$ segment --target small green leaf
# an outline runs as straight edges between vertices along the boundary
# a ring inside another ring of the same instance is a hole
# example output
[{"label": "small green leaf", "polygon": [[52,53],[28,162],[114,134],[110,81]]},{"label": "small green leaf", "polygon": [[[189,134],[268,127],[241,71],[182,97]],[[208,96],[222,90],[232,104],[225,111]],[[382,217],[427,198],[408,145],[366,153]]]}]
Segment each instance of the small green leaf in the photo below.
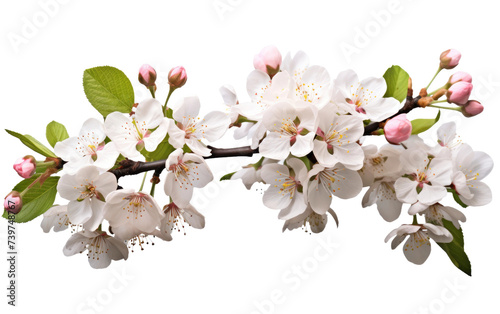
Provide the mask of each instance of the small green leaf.
[{"label": "small green leaf", "polygon": [[437,243],[447,254],[454,265],[462,271],[471,277],[471,264],[466,253],[464,249],[464,238],[463,234],[462,229],[457,229],[450,221],[443,219],[443,225],[453,236],[453,241],[449,243]]},{"label": "small green leaf", "polygon": [[412,127],[412,135],[420,134],[420,133],[424,132],[430,128],[439,121],[440,117],[440,111],[438,111],[438,113],[435,119],[416,119],[411,121]]},{"label": "small green leaf", "polygon": [[38,153],[46,157],[56,157],[56,156],[52,151],[30,135],[23,135],[16,132],[12,131],[6,129],[6,132],[15,137],[19,139],[25,145],[29,148]]},{"label": "small green leaf", "polygon": [[51,121],[47,126],[46,131],[46,136],[49,143],[53,148],[57,142],[60,142],[68,138],[69,138],[69,136],[65,126],[55,121]]},{"label": "small green leaf", "polygon": [[[19,223],[27,222],[32,220],[46,212],[49,208],[53,206],[57,192],[57,185],[60,177],[49,177],[41,186],[37,182],[23,197],[23,206],[20,212],[15,217],[15,221]],[[21,192],[33,182],[38,176],[33,177],[22,181],[12,189],[15,191]],[[2,217],[7,218],[7,213],[5,210]]]},{"label": "small green leaf", "polygon": [[105,117],[109,114],[116,111],[125,113],[129,113],[131,111],[134,104],[134,93],[132,85],[130,81],[123,72],[113,67],[107,66],[85,69],[83,80],[84,90],[88,99],[94,108]]},{"label": "small green leaf", "polygon": [[231,172],[233,173],[229,173],[225,175],[220,178],[220,181],[229,180],[233,177],[232,176],[237,172]]},{"label": "small green leaf", "polygon": [[396,99],[401,102],[406,99],[407,95],[409,77],[408,73],[398,66],[394,65],[386,71],[383,76],[387,84],[387,88],[386,92],[384,96],[385,98],[392,97]]}]

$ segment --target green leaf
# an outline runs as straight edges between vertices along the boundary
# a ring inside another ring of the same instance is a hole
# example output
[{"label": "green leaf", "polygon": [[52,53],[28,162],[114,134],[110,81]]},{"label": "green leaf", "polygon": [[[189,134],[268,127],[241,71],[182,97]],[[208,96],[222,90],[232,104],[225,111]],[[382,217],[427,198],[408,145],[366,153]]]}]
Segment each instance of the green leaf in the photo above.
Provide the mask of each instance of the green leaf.
[{"label": "green leaf", "polygon": [[384,98],[391,97],[396,99],[401,102],[406,99],[407,95],[409,77],[408,73],[398,66],[394,65],[386,71],[383,76],[385,80],[387,85],[387,89]]},{"label": "green leaf", "polygon": [[49,143],[53,148],[57,142],[60,142],[68,138],[69,138],[69,136],[65,126],[55,121],[51,121],[47,126],[46,131],[46,136]]},{"label": "green leaf", "polygon": [[56,157],[56,155],[48,148],[31,136],[29,135],[23,135],[6,129],[6,132],[15,137],[21,140],[21,142],[29,148],[38,153],[46,157]]},{"label": "green leaf", "polygon": [[140,153],[145,157],[147,161],[156,161],[165,159],[176,149],[171,145],[170,145],[168,141],[169,136],[168,134],[158,146],[156,150],[152,152],[149,152],[144,149]]},{"label": "green leaf", "polygon": [[225,175],[220,178],[220,181],[229,180],[233,177],[232,176],[237,172],[231,172],[233,173],[229,173]]},{"label": "green leaf", "polygon": [[[32,220],[46,212],[49,208],[53,206],[57,192],[57,185],[60,177],[49,177],[41,186],[37,182],[23,197],[23,206],[20,212],[15,217],[15,221],[19,223],[27,222]],[[33,182],[39,176],[36,176],[29,179],[24,180],[14,187],[14,191],[21,192]],[[7,218],[8,213],[5,210],[2,217]]]},{"label": "green leaf", "polygon": [[464,238],[463,234],[462,229],[457,229],[450,221],[443,219],[443,225],[453,236],[453,241],[449,243],[437,243],[447,254],[454,265],[462,271],[471,277],[471,264],[466,253],[464,249]]},{"label": "green leaf", "polygon": [[411,121],[412,127],[412,135],[419,134],[429,129],[430,128],[439,121],[440,117],[440,111],[438,111],[438,113],[435,119],[416,119]]},{"label": "green leaf", "polygon": [[113,67],[107,66],[85,69],[83,80],[84,90],[88,99],[94,108],[105,117],[109,114],[116,111],[125,113],[129,113],[131,111],[134,104],[134,93],[132,85],[130,81],[123,72]]}]

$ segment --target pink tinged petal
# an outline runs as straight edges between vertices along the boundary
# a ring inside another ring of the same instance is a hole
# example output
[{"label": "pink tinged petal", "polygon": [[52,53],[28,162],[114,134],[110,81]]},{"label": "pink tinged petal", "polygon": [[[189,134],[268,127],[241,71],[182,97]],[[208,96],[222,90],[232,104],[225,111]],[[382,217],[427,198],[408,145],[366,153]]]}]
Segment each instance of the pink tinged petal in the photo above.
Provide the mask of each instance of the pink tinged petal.
[{"label": "pink tinged petal", "polygon": [[127,261],[129,252],[127,246],[125,242],[113,237],[109,237],[105,239],[108,244],[109,251],[108,252],[109,257],[113,260],[119,260],[123,259]]},{"label": "pink tinged petal", "polygon": [[182,209],[184,210],[182,214],[182,215],[185,221],[192,227],[198,229],[203,229],[205,226],[205,217],[200,213],[191,205],[190,204]]},{"label": "pink tinged petal", "polygon": [[318,184],[318,180],[314,179],[309,185],[307,198],[310,205],[313,210],[318,214],[322,215],[326,213],[329,209],[331,204],[332,199],[331,194],[322,184]]},{"label": "pink tinged petal", "polygon": [[190,118],[197,118],[200,110],[200,102],[198,97],[193,96],[191,97],[186,97],[178,104],[176,108],[173,108],[173,117],[175,121],[180,122],[184,125],[186,124],[185,122]]},{"label": "pink tinged petal", "polygon": [[84,223],[84,226],[85,230],[91,231],[95,231],[99,226],[102,222],[104,218],[104,209],[105,203],[101,201],[95,199],[91,201],[92,216]]},{"label": "pink tinged petal", "polygon": [[290,146],[291,148],[290,142],[291,138],[290,136],[286,136],[276,132],[270,132],[264,139],[261,143],[259,147],[259,151],[264,157],[272,159],[281,160],[287,158],[290,153]]},{"label": "pink tinged petal", "polygon": [[403,247],[403,251],[405,256],[407,260],[415,264],[420,265],[424,263],[430,255],[431,249],[429,238],[426,233],[422,231],[419,231],[413,234],[410,234],[410,236]]},{"label": "pink tinged petal", "polygon": [[168,141],[173,147],[177,148],[181,148],[184,146],[186,139],[185,140],[186,132],[183,130],[179,129],[179,128],[175,123],[173,120],[169,120],[169,124],[168,133],[169,137]]},{"label": "pink tinged petal", "polygon": [[464,173],[458,171],[454,173],[452,180],[453,185],[457,193],[463,198],[467,199],[471,199],[474,195],[471,193],[467,183],[467,179]]},{"label": "pink tinged petal", "polygon": [[291,146],[290,151],[291,154],[297,157],[301,157],[305,156],[310,153],[313,149],[313,141],[315,134],[316,133],[311,132],[303,136],[301,135],[297,135],[295,143]]},{"label": "pink tinged petal", "polygon": [[445,187],[441,186],[433,186],[426,184],[424,184],[424,185],[421,192],[419,193],[417,197],[419,202],[420,202],[426,205],[432,205],[440,201],[445,197],[447,193],[447,189]]},{"label": "pink tinged petal", "polygon": [[197,134],[211,142],[215,141],[221,138],[228,129],[231,122],[229,117],[223,112],[214,111],[207,114],[203,120],[197,124],[197,129],[200,128],[199,132],[197,130]]},{"label": "pink tinged petal", "polygon": [[472,199],[466,199],[460,195],[460,199],[467,205],[472,206],[482,206],[486,205],[490,203],[492,199],[492,192],[488,185],[482,182],[471,181],[473,182],[469,186],[470,190],[473,195]]},{"label": "pink tinged petal", "polygon": [[169,123],[167,119],[163,119],[159,124],[158,128],[154,131],[147,137],[146,136],[143,140],[145,145],[145,149],[150,152],[151,152],[155,151],[159,144],[162,142],[166,135],[169,127]]},{"label": "pink tinged petal", "polygon": [[427,171],[426,172],[428,180],[434,185],[445,186],[451,184],[451,179],[453,172],[452,167],[452,163],[446,159],[434,158],[430,163]]},{"label": "pink tinged petal", "polygon": [[86,245],[87,245],[89,241],[90,240],[81,233],[83,232],[80,232],[73,234],[69,239],[63,248],[63,252],[65,256],[71,256],[76,254],[81,253],[85,250],[86,250]]},{"label": "pink tinged petal", "polygon": [[183,207],[188,205],[192,197],[193,193],[193,186],[182,178],[177,179],[173,173],[169,172],[166,177],[164,189],[166,194],[172,198],[173,202],[177,204],[178,206]]},{"label": "pink tinged petal", "polygon": [[417,188],[418,182],[410,180],[411,179],[405,178],[400,178],[395,182],[394,187],[396,191],[396,195],[399,201],[412,204],[416,202],[417,202],[418,198]]},{"label": "pink tinged petal", "polygon": [[441,226],[437,226],[429,223],[425,223],[424,222],[423,227],[427,229],[429,237],[433,239],[435,242],[442,243],[448,243],[452,241],[453,241],[453,237],[451,233],[445,228]]},{"label": "pink tinged petal", "polygon": [[304,196],[303,193],[300,193],[296,192],[290,204],[285,208],[283,208],[280,212],[278,216],[279,219],[286,220],[296,216],[302,213],[306,210],[307,206],[305,202]]},{"label": "pink tinged petal", "polygon": [[87,197],[85,200],[79,201],[74,200],[69,202],[68,207],[68,216],[70,220],[73,224],[82,224],[86,222],[91,218],[92,214],[92,210],[90,201]]}]

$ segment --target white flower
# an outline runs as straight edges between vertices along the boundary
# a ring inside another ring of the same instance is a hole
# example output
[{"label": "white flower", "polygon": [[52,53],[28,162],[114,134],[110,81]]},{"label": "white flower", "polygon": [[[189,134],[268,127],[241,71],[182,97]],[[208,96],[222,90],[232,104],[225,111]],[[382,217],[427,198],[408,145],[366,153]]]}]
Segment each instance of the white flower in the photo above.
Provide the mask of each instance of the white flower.
[{"label": "white flower", "polygon": [[109,266],[112,260],[120,260],[122,259],[127,260],[128,256],[128,248],[124,242],[107,234],[106,232],[94,231],[96,232],[82,231],[72,235],[64,247],[63,252],[65,256],[70,256],[87,251],[88,260],[91,267],[97,269],[105,268]]},{"label": "white flower", "polygon": [[190,204],[183,207],[178,206],[172,202],[164,207],[165,216],[162,218],[160,226],[160,237],[165,237],[164,240],[170,241],[172,231],[177,230],[178,232],[182,232],[186,235],[184,223],[185,222],[190,226],[197,229],[203,229],[205,226],[205,220],[204,216],[200,213]]},{"label": "white flower", "polygon": [[228,128],[231,122],[229,117],[225,113],[214,111],[206,115],[204,119],[199,118],[200,103],[198,97],[188,97],[183,99],[179,106],[173,109],[173,117],[177,124],[171,123],[169,129],[169,143],[176,148],[182,148],[185,144],[195,153],[202,156],[211,156],[211,150],[202,143],[203,138],[209,141],[215,141],[221,138]]},{"label": "white flower", "polygon": [[358,171],[363,181],[363,186],[370,186],[376,179],[380,179],[385,177],[398,176],[401,170],[400,155],[402,151],[395,148],[391,145],[384,145],[379,149],[374,145],[361,146],[365,155],[363,167]]},{"label": "white flower", "polygon": [[492,196],[491,188],[484,183],[480,181],[487,176],[492,170],[494,163],[491,157],[487,154],[483,152],[473,151],[469,145],[463,144],[458,151],[455,158],[454,163],[453,186],[459,195],[460,200],[467,205],[474,206],[482,206],[491,202]]},{"label": "white flower", "polygon": [[289,102],[283,102],[275,105],[268,109],[265,113],[262,121],[265,127],[270,133],[267,135],[259,146],[259,152],[265,157],[278,160],[282,160],[288,157],[290,153],[295,156],[302,157],[312,151],[314,138],[316,129],[316,116],[314,110],[310,107],[297,109]]},{"label": "white flower", "polygon": [[296,75],[292,76],[295,82],[295,99],[299,101],[304,105],[310,105],[318,107],[316,108],[321,108],[330,101],[330,77],[326,69],[320,66],[311,66],[306,69],[302,76]]},{"label": "white flower", "polygon": [[[297,190],[307,181],[307,169],[304,163],[300,160],[296,158],[289,158],[286,162],[287,165],[275,164],[270,164],[263,166],[261,176],[265,183],[270,185],[268,189],[264,192],[263,201],[264,205],[272,209],[281,209],[278,218],[286,220],[296,216],[304,212],[307,206],[303,194]],[[293,170],[293,174],[290,173],[289,167]]]},{"label": "white flower", "polygon": [[426,152],[419,150],[407,149],[401,155],[401,161],[403,165],[403,173],[408,177],[402,177],[396,180],[394,186],[398,200],[402,202],[412,204],[418,202],[427,205],[431,205],[438,202],[446,196],[447,192],[446,186],[451,185],[451,177],[452,173],[451,160],[443,158],[434,158],[431,160]]},{"label": "white flower", "polygon": [[109,170],[114,165],[119,153],[114,143],[105,144],[106,135],[104,129],[104,124],[96,119],[92,118],[85,121],[81,129],[78,137],[71,137],[61,142],[56,143],[54,148],[55,154],[67,162],[64,166],[64,170],[71,174],[73,174],[81,168],[87,165],[93,165],[99,168],[103,172]]},{"label": "white flower", "polygon": [[455,154],[462,143],[461,137],[456,134],[456,126],[455,122],[448,122],[439,127],[437,133],[438,139],[438,143],[443,147],[450,149]]},{"label": "white flower", "polygon": [[132,116],[123,114],[118,112],[114,112],[107,116],[105,123],[106,135],[115,143],[117,148],[122,155],[128,158],[136,160],[144,160],[140,152],[144,147],[148,152],[153,152],[166,136],[170,120],[164,118],[161,104],[155,99],[149,99],[140,103]]},{"label": "white flower", "polygon": [[241,179],[246,188],[247,188],[249,191],[253,184],[257,182],[263,182],[261,175],[262,167],[267,164],[276,163],[279,161],[275,160],[262,157],[260,161],[255,164],[251,164],[242,168],[242,169],[236,172],[231,176],[231,180]]},{"label": "white flower", "polygon": [[460,229],[460,225],[459,221],[465,222],[466,218],[464,214],[460,211],[452,207],[440,205],[442,204],[437,203],[427,207],[425,210],[419,212],[420,215],[424,215],[426,222],[434,224],[434,225],[443,226],[443,219],[447,220],[453,223],[454,226],[458,229]]},{"label": "white flower", "polygon": [[384,178],[374,181],[370,186],[370,187],[365,194],[362,201],[362,206],[363,208],[374,205],[376,202],[379,213],[385,221],[391,222],[395,220],[400,216],[402,207],[402,203],[397,199],[394,186],[394,181],[391,179]]},{"label": "white flower", "polygon": [[161,209],[154,198],[149,195],[142,192],[136,192],[131,189],[123,189],[109,193],[104,210],[104,217],[109,223],[114,233],[119,238],[126,241],[142,234],[152,234],[160,224],[161,219],[164,215]]},{"label": "white flower", "polygon": [[93,231],[100,225],[103,219],[103,213],[106,197],[117,188],[117,181],[115,176],[111,173],[107,172],[100,174],[98,169],[94,166],[87,166],[82,168],[74,175],[67,174],[61,177],[58,183],[57,189],[61,197],[70,201],[67,207],[67,213],[70,221],[74,224],[83,224],[86,230]]},{"label": "white flower", "polygon": [[351,113],[360,116],[364,119],[369,119],[373,121],[381,121],[396,113],[401,105],[399,101],[392,97],[384,98],[383,97],[387,90],[387,86],[384,78],[374,78],[372,77],[359,81],[357,74],[352,70],[348,70],[340,73],[334,83],[334,89],[338,89],[337,98],[333,102],[346,103],[351,106]]},{"label": "white flower", "polygon": [[330,207],[332,200],[332,195],[344,199],[352,198],[359,194],[362,188],[362,180],[357,172],[352,170],[346,169],[342,164],[338,164],[334,167],[326,168],[316,163],[308,174],[308,184],[304,183],[304,192],[311,207],[317,214],[324,215]]},{"label": "white flower", "polygon": [[340,116],[332,109],[332,105],[328,104],[318,113],[319,125],[317,132],[320,139],[315,139],[313,151],[316,158],[321,165],[327,167],[332,167],[339,162],[343,164],[349,169],[354,170],[358,170],[363,166],[364,156],[363,150],[357,142],[364,133],[363,121],[358,117],[345,115]]},{"label": "white flower", "polygon": [[409,236],[403,247],[404,254],[408,261],[419,265],[424,263],[430,254],[431,250],[430,238],[439,243],[448,243],[452,241],[453,237],[449,231],[443,227],[427,223],[422,224],[424,225],[411,225],[405,224],[389,233],[385,240],[386,244],[392,237],[396,236],[391,243],[391,248],[394,249]]},{"label": "white flower", "polygon": [[219,88],[220,92],[224,102],[227,107],[226,111],[230,119],[230,123],[233,123],[237,121],[239,115],[238,104],[238,99],[236,93],[234,89],[231,85],[225,85]]},{"label": "white flower", "polygon": [[43,219],[41,223],[41,226],[44,232],[47,233],[53,228],[53,231],[56,232],[66,230],[71,223],[68,216],[67,211],[67,205],[62,206],[53,206],[43,214]]},{"label": "white flower", "polygon": [[313,211],[309,205],[305,212],[295,217],[289,219],[285,221],[282,231],[288,230],[292,230],[301,227],[307,232],[308,225],[312,233],[318,233],[322,232],[325,228],[328,220],[328,212],[333,217],[337,225],[339,224],[337,215],[332,209],[328,209],[328,210],[327,213],[321,215]]},{"label": "white flower", "polygon": [[213,175],[204,159],[198,155],[189,153],[183,154],[182,149],[178,149],[170,154],[166,162],[166,169],[168,172],[165,181],[164,189],[166,194],[172,198],[173,202],[182,207],[187,206],[192,198],[194,187],[201,188],[205,186],[213,180]]}]

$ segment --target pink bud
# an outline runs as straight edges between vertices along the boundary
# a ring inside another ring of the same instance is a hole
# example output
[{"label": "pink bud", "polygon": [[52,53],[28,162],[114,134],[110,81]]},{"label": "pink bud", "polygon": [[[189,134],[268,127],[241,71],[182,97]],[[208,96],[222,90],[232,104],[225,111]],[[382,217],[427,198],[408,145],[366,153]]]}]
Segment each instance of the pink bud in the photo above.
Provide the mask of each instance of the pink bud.
[{"label": "pink bud", "polygon": [[448,49],[441,54],[440,59],[440,67],[444,69],[452,69],[458,65],[461,57],[461,53],[458,51],[454,49]]},{"label": "pink bud", "polygon": [[400,114],[395,117],[387,121],[384,127],[384,133],[386,138],[389,143],[397,145],[406,140],[410,137],[412,130],[412,126],[411,122],[407,119],[406,114]]},{"label": "pink bud", "polygon": [[36,161],[34,157],[29,155],[19,159],[14,163],[13,167],[16,172],[22,177],[26,179],[31,177],[35,174],[36,170]]},{"label": "pink bud", "polygon": [[20,193],[16,191],[13,191],[7,195],[4,200],[4,209],[9,212],[13,214],[15,214],[19,213],[22,207],[22,201]]},{"label": "pink bud", "polygon": [[449,80],[448,83],[450,86],[458,82],[463,82],[472,83],[472,79],[471,75],[465,72],[459,71],[452,75],[451,75]]},{"label": "pink bud", "polygon": [[448,89],[446,96],[449,103],[454,103],[460,106],[465,105],[469,98],[471,94],[473,86],[471,83],[461,81],[454,84]]},{"label": "pink bud", "polygon": [[475,100],[469,100],[465,105],[461,107],[461,110],[464,116],[467,117],[471,117],[475,116],[479,114],[483,111],[484,108],[482,104],[479,102]]},{"label": "pink bud", "polygon": [[267,73],[271,78],[279,72],[282,60],[282,57],[278,49],[274,46],[269,46],[262,49],[260,53],[255,56],[253,61],[255,69],[257,69]]},{"label": "pink bud", "polygon": [[171,87],[175,88],[179,88],[185,85],[185,84],[187,80],[187,76],[185,68],[181,66],[178,66],[171,69],[168,76],[168,80]]},{"label": "pink bud", "polygon": [[139,70],[139,82],[147,87],[154,87],[157,76],[155,69],[151,66],[147,64],[143,64]]}]

